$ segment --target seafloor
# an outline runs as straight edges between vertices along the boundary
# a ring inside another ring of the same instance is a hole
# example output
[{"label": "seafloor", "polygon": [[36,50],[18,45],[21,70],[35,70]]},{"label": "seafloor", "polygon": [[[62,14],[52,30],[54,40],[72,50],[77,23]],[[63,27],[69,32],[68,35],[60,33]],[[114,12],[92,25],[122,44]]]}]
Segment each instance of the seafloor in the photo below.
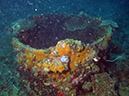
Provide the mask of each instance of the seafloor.
[{"label": "seafloor", "polygon": [[21,18],[25,18],[29,19],[30,18],[34,15],[46,14],[51,13],[49,14],[58,13],[72,13],[77,14],[81,11],[85,12],[86,13],[91,16],[99,18],[101,17],[102,20],[111,20],[117,22],[119,26],[119,28],[117,28],[113,34],[112,38],[107,49],[107,56],[109,56],[107,60],[105,60],[106,64],[105,68],[102,70],[104,70],[109,73],[111,77],[116,77],[117,79],[116,85],[117,95],[120,96],[129,96],[129,1],[127,0],[0,0],[0,52],[0,96],[27,96],[26,89],[24,85],[20,85],[18,81],[19,81],[17,77],[19,74],[17,71],[17,67],[19,66],[16,61],[15,58],[15,53],[13,50],[14,47],[12,46],[11,41],[12,41],[11,36],[12,33],[8,30],[8,26],[13,22]]}]

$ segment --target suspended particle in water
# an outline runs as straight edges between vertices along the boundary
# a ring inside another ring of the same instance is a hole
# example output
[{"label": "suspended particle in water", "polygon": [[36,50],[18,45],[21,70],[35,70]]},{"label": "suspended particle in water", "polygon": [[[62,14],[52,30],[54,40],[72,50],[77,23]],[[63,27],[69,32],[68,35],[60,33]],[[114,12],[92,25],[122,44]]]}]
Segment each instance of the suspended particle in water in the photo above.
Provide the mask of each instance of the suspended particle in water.
[{"label": "suspended particle in water", "polygon": [[35,11],[38,11],[37,7],[36,9],[35,7]]}]

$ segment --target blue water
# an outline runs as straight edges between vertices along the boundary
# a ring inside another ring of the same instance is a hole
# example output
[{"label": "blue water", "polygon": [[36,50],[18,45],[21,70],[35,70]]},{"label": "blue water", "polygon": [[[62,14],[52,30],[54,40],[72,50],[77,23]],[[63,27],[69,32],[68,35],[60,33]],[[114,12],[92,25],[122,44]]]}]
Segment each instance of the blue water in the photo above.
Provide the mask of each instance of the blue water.
[{"label": "blue water", "polygon": [[[48,14],[63,13],[72,13],[77,14],[81,11],[85,12],[86,13],[91,16],[99,18],[100,17],[104,20],[110,20],[114,21],[118,23],[119,27],[114,33],[110,43],[109,44],[108,52],[110,53],[110,58],[107,58],[112,60],[122,55],[123,57],[118,59],[121,62],[123,62],[120,60],[124,60],[129,61],[129,0],[0,0],[0,82],[0,96],[8,96],[6,92],[10,92],[11,88],[17,87],[19,88],[16,82],[17,81],[17,77],[16,77],[18,74],[16,70],[16,66],[18,66],[15,59],[15,54],[13,51],[13,47],[10,42],[11,42],[11,32],[8,31],[8,26],[13,22],[21,18],[22,19],[27,18],[25,19],[30,19],[34,15]],[[117,66],[115,66],[117,71],[121,71],[122,75],[123,75],[128,79],[129,79],[129,75],[124,73],[129,73],[128,68],[129,70],[129,62],[124,63],[120,63],[116,62]],[[126,65],[126,69],[120,69],[118,68],[122,65],[120,64]],[[129,81],[129,80],[125,80],[126,84],[129,85],[127,81]],[[109,62],[109,66],[112,66],[110,63]],[[112,67],[110,68],[113,69]]]}]

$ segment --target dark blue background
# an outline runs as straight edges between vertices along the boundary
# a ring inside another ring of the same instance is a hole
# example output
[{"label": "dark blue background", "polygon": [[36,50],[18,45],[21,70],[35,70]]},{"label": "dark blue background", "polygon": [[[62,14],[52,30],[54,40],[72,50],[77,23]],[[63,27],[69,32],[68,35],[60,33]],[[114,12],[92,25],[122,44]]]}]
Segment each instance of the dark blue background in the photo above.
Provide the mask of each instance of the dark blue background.
[{"label": "dark blue background", "polygon": [[[102,17],[102,19],[106,19],[115,20],[115,22],[117,18],[123,18],[123,15],[127,15],[129,12],[129,7],[128,9],[129,4],[128,0],[0,0],[0,29],[3,30],[4,30],[6,26],[8,26],[11,22],[15,21],[20,18],[27,18],[35,14],[39,14],[54,13],[78,13],[81,11],[83,11],[87,13],[88,15],[98,17]],[[37,11],[34,10],[37,9]]]}]

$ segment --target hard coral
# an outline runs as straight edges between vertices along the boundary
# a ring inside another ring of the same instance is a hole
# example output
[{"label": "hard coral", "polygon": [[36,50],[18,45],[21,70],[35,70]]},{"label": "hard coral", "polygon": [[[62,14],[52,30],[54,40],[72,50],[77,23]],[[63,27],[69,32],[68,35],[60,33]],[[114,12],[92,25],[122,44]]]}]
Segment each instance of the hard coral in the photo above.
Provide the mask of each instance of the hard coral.
[{"label": "hard coral", "polygon": [[65,24],[67,28],[67,30],[74,31],[84,29],[91,23],[92,23],[93,20],[90,18],[88,18],[88,16],[82,12],[80,12],[80,14],[78,16],[74,15],[72,17],[68,17],[70,18],[65,22]]},{"label": "hard coral", "polygon": [[102,24],[101,22],[100,27],[110,25],[113,27],[119,28],[117,27],[119,27],[117,23],[109,20],[102,20]]},{"label": "hard coral", "polygon": [[116,94],[114,89],[114,85],[116,81],[112,79],[109,75],[109,73],[108,75],[105,71],[104,73],[95,74],[95,75],[91,77],[92,83],[93,93],[98,96],[117,96],[117,94]]},{"label": "hard coral", "polygon": [[15,35],[19,32],[23,32],[29,29],[30,28],[36,27],[35,26],[35,24],[33,20],[20,19],[15,22],[11,23],[9,27],[8,27],[11,32],[13,32],[14,36]]}]

